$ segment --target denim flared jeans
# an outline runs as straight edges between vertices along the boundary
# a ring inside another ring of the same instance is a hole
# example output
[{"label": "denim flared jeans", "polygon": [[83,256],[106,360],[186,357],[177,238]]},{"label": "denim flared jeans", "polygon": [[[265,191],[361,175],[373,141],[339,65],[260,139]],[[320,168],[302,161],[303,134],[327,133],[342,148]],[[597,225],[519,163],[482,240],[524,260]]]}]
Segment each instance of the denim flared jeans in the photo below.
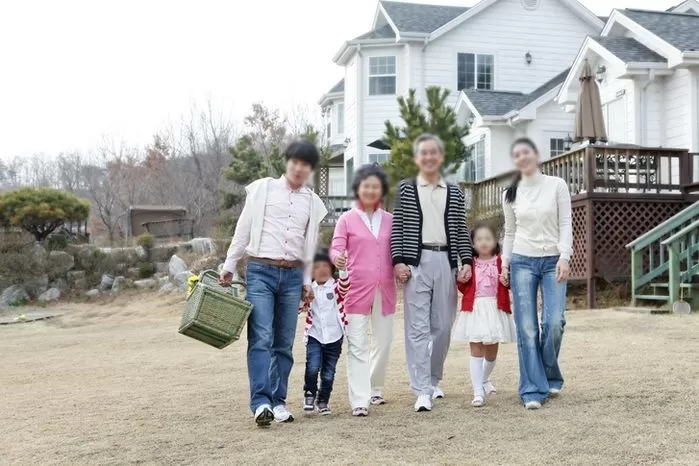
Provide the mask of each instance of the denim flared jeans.
[{"label": "denim flared jeans", "polygon": [[[556,266],[559,256],[531,257],[513,254],[511,259],[510,270],[514,307],[514,315],[517,332],[519,368],[520,373],[519,394],[523,403],[531,401],[545,402],[551,389],[561,389],[563,385],[563,377],[560,370],[558,360],[565,323],[566,292],[567,282],[556,283]],[[540,325],[537,310],[537,293],[540,287],[542,293],[543,308]]]}]

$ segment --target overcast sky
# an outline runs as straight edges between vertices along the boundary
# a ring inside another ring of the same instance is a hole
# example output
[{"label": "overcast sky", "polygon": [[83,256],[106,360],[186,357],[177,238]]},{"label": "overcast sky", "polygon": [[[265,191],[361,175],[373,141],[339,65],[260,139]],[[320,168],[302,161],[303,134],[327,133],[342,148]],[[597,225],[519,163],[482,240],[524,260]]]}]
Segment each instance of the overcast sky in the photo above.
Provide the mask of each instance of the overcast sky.
[{"label": "overcast sky", "polygon": [[[343,76],[343,70],[330,61],[343,42],[370,29],[377,1],[371,0],[0,0],[0,157],[5,160],[14,156],[90,149],[105,135],[143,146],[154,132],[178,120],[194,103],[210,100],[220,109],[240,119],[256,100],[287,111],[300,105],[314,106],[320,95]],[[601,16],[613,9],[627,7],[666,9],[681,0],[583,0],[585,5]],[[472,6],[478,0],[421,0],[426,3]]]}]

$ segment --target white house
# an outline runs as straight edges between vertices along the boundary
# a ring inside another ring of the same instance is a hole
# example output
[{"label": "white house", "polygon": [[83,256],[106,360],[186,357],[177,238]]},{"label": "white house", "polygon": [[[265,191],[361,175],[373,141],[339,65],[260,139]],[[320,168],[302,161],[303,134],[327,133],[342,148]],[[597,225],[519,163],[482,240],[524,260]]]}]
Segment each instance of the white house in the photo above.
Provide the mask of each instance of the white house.
[{"label": "white house", "polygon": [[699,152],[699,1],[689,0],[665,12],[628,9],[613,11],[599,36],[591,36],[585,39],[555,100],[569,111],[574,111],[579,83],[577,78],[586,59],[597,73],[604,113],[610,142],[688,149],[692,152]]},{"label": "white house", "polygon": [[400,123],[396,96],[407,95],[409,89],[416,89],[422,100],[426,86],[437,85],[452,90],[452,100],[463,122],[472,121],[471,133],[465,142],[476,150],[475,165],[468,175],[480,179],[501,172],[505,167],[498,160],[508,158],[508,144],[519,135],[528,135],[538,141],[545,156],[562,151],[563,141],[573,128],[573,117],[552,101],[585,37],[600,34],[605,23],[576,0],[482,0],[468,7],[441,6],[381,0],[378,4],[370,31],[344,43],[332,60],[345,68],[345,78],[319,100],[330,127],[331,140],[343,153],[346,178],[351,176],[355,168],[365,163],[385,160],[389,152],[368,146],[383,136],[385,120]]}]

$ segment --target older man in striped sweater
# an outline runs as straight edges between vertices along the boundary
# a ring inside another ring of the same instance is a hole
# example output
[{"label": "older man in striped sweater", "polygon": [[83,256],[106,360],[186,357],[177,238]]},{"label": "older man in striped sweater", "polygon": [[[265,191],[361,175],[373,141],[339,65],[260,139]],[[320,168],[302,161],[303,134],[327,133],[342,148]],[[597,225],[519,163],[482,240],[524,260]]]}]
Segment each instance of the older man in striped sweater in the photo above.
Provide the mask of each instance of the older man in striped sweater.
[{"label": "older man in striped sweater", "polygon": [[416,396],[415,411],[431,411],[433,398],[442,398],[444,394],[438,385],[442,378],[444,362],[449,348],[451,329],[457,309],[455,279],[466,283],[471,277],[472,248],[466,221],[464,196],[459,187],[445,182],[441,174],[444,157],[444,144],[436,135],[424,134],[417,138],[414,144],[414,160],[419,169],[418,177],[401,181],[397,189],[391,236],[391,250],[396,278],[404,285],[404,311],[406,354],[411,388]]}]

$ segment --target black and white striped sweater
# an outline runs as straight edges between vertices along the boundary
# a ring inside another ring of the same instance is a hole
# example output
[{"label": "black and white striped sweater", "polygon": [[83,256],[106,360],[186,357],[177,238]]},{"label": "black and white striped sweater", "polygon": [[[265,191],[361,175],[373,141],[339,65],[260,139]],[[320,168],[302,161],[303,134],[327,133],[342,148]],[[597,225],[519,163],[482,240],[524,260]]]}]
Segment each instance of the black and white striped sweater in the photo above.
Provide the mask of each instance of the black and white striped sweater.
[{"label": "black and white striped sweater", "polygon": [[[402,180],[396,190],[396,195],[391,234],[391,250],[393,265],[401,263],[414,266],[419,266],[422,249],[422,230],[423,220],[422,211],[418,197],[416,178]],[[451,267],[456,269],[460,258],[461,264],[472,264],[472,249],[469,231],[466,224],[465,201],[463,193],[457,185],[447,184],[447,195],[444,219]]]}]

